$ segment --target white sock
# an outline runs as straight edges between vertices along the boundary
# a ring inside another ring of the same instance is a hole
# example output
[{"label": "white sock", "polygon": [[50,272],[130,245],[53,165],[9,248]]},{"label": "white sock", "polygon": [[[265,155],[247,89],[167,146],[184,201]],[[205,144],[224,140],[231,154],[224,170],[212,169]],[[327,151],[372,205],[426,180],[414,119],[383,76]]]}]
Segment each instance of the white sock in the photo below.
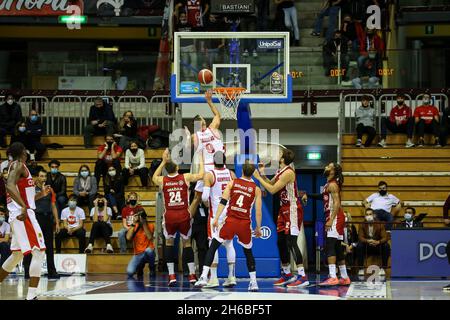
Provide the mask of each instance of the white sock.
[{"label": "white sock", "polygon": [[329,264],[329,276],[332,278],[336,278],[336,265],[334,264]]},{"label": "white sock", "polygon": [[348,277],[346,266],[347,265],[340,265],[339,268],[341,275],[342,278],[347,279]]},{"label": "white sock", "polygon": [[167,263],[168,271],[169,275],[175,274],[174,269],[174,263]]},{"label": "white sock", "polygon": [[201,276],[201,278],[206,279],[207,279],[208,275],[209,272],[211,268],[207,266],[203,266],[203,270]]},{"label": "white sock", "polygon": [[250,277],[251,281],[256,281],[256,271],[252,272],[249,272]]},{"label": "white sock", "polygon": [[37,288],[31,287],[29,287],[27,295],[26,300],[31,300],[33,299],[38,295],[36,294]]},{"label": "white sock", "polygon": [[303,265],[302,267],[298,267],[298,275],[302,276],[303,277],[306,275],[304,269]]},{"label": "white sock", "polygon": [[235,277],[235,264],[233,263],[229,264],[228,265],[229,272],[228,276],[229,278],[234,277]]},{"label": "white sock", "polygon": [[195,274],[195,263],[193,262],[189,263],[187,263],[189,269],[189,273],[192,275],[193,274]]},{"label": "white sock", "polygon": [[282,266],[283,272],[286,274],[290,274],[291,272],[290,265],[286,265],[288,266]]},{"label": "white sock", "polygon": [[210,279],[217,279],[217,267],[212,267],[210,268],[210,272],[211,274]]}]

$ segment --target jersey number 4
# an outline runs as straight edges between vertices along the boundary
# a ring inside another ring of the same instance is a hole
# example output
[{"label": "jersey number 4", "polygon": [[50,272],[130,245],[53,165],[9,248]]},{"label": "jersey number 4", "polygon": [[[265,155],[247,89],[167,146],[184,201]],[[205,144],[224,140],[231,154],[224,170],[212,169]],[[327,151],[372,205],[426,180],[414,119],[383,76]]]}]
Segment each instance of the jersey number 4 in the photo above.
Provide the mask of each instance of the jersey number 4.
[{"label": "jersey number 4", "polygon": [[244,196],[242,195],[240,195],[236,202],[237,205],[242,208],[243,204],[243,202]]},{"label": "jersey number 4", "polygon": [[181,202],[181,195],[179,191],[177,192],[169,192],[170,202],[171,203],[177,203]]}]

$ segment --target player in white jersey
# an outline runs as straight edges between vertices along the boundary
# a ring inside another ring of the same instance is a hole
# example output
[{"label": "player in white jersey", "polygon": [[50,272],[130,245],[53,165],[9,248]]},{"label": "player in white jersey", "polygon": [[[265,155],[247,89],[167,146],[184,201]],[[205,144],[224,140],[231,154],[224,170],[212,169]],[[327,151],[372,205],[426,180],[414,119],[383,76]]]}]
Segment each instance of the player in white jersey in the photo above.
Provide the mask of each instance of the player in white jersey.
[{"label": "player in white jersey", "polygon": [[[216,230],[214,230],[213,224],[220,201],[221,197],[229,182],[236,178],[235,174],[225,167],[226,158],[224,153],[220,151],[217,151],[214,156],[214,169],[207,173],[204,178],[204,186],[202,196],[202,200],[209,209],[208,222],[208,237],[210,246],[213,238],[216,234]],[[228,277],[223,286],[226,287],[231,287],[236,285],[235,270],[235,259],[236,255],[232,240],[227,240],[223,242],[226,249],[229,272]],[[214,257],[213,263],[210,270],[211,275],[208,284],[205,288],[214,288],[219,286],[219,282],[217,278],[218,252],[216,250]],[[221,216],[219,220],[219,224],[222,224],[225,216]]]},{"label": "player in white jersey", "polygon": [[[5,279],[22,260],[24,255],[32,254],[32,258],[29,271],[30,277],[29,288],[26,299],[31,300],[37,299],[37,288],[39,284],[42,264],[46,248],[42,231],[36,219],[34,211],[35,207],[35,199],[36,195],[34,182],[30,173],[25,164],[27,157],[26,149],[23,144],[19,142],[15,142],[9,148],[9,153],[13,157],[13,161],[9,167],[9,173],[6,187],[7,193],[7,205],[9,212],[9,221],[12,231],[11,255],[4,263],[0,270],[0,283]],[[48,194],[48,190],[45,188],[39,196]]]}]

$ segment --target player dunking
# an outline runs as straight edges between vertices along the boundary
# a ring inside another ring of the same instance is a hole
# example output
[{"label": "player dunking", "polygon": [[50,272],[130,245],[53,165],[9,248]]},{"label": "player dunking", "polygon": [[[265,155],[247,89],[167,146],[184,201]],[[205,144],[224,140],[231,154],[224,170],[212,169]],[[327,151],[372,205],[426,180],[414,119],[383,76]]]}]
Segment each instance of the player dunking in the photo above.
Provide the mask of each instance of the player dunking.
[{"label": "player dunking", "polygon": [[[343,182],[342,168],[339,164],[331,162],[325,167],[324,174],[327,179],[327,183],[324,187],[323,192],[323,199],[326,222],[325,228],[327,233],[326,238],[326,247],[329,270],[329,277],[323,282],[318,285],[321,286],[349,285],[351,282],[347,274],[345,262],[345,257],[341,243],[343,239],[345,221],[345,217],[341,202],[340,192]],[[336,269],[336,262],[338,260],[341,277],[341,279],[337,280]]]},{"label": "player dunking", "polygon": [[[179,231],[183,244],[183,261],[188,265],[189,271],[189,283],[196,283],[194,256],[190,241],[192,216],[189,210],[189,183],[198,181],[202,179],[204,173],[202,160],[200,160],[200,171],[196,174],[179,174],[177,165],[169,159],[169,152],[167,148],[163,154],[161,163],[153,175],[152,180],[155,184],[161,187],[163,194],[165,210],[164,210],[162,223],[164,235],[166,240],[166,245],[164,254],[169,273],[169,286],[175,286],[177,281],[174,269],[174,264],[175,258],[173,255],[174,238]],[[164,167],[169,174],[166,176],[160,176]]]},{"label": "player dunking", "polygon": [[25,164],[27,157],[26,149],[23,144],[19,142],[15,142],[9,148],[9,154],[13,157],[13,161],[9,167],[9,173],[6,187],[7,191],[7,207],[9,211],[9,221],[12,231],[11,255],[4,263],[0,271],[0,284],[5,278],[21,261],[24,255],[32,254],[32,258],[29,270],[30,278],[29,287],[26,300],[30,300],[37,299],[37,286],[38,288],[41,272],[41,268],[46,248],[42,231],[38,223],[34,212],[35,206],[35,186],[31,175]]},{"label": "player dunking", "polygon": [[[201,287],[206,286],[208,281],[207,277],[214,258],[215,253],[222,243],[227,240],[232,240],[237,234],[238,241],[243,247],[247,262],[248,271],[250,276],[249,291],[258,291],[258,287],[256,279],[256,270],[255,261],[252,251],[251,211],[254,203],[256,210],[256,222],[255,237],[261,237],[262,208],[261,191],[252,180],[251,177],[255,170],[255,166],[249,163],[245,163],[242,168],[243,172],[243,177],[229,182],[222,195],[213,224],[214,227],[218,229],[214,236],[209,249],[206,255],[204,266],[200,279],[196,282],[195,287]],[[219,221],[227,203],[228,206],[223,224],[219,224]]]},{"label": "player dunking", "polygon": [[[282,264],[282,277],[273,284],[279,287],[286,284],[288,288],[295,288],[308,286],[309,282],[303,266],[303,258],[297,243],[298,236],[303,222],[303,209],[298,194],[295,171],[291,166],[294,160],[294,153],[288,149],[284,149],[279,162],[279,169],[274,178],[270,181],[264,176],[255,171],[254,175],[265,189],[272,194],[278,193],[280,200],[280,206],[277,224],[277,231],[278,239],[277,243]],[[290,255],[291,251],[294,257],[298,272],[298,277],[292,276],[290,265]],[[263,166],[259,169],[263,172]]]},{"label": "player dunking", "polygon": [[[225,167],[226,158],[224,153],[221,151],[217,151],[214,155],[214,169],[204,175],[204,187],[202,195],[202,201],[209,207],[208,226],[208,238],[211,243],[214,233],[213,224],[223,192],[230,181],[236,178],[234,173]],[[235,259],[236,255],[232,240],[227,240],[223,242],[226,249],[229,272],[228,278],[223,285],[225,287],[231,287],[236,285],[236,281],[234,269],[235,265]],[[217,276],[218,253],[216,250],[213,263],[211,266],[211,276],[207,286],[207,288],[212,288],[220,286]],[[219,224],[223,224],[223,219],[219,219]]]}]

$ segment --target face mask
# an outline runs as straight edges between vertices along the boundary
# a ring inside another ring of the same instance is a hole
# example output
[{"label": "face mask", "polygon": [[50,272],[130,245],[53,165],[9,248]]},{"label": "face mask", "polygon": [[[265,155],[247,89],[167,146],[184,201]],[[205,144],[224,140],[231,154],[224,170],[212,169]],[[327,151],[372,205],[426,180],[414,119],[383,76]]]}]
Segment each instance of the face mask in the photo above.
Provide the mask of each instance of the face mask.
[{"label": "face mask", "polygon": [[107,142],[107,144],[109,147],[110,149],[111,147],[113,143],[114,142]]},{"label": "face mask", "polygon": [[423,103],[427,105],[430,104],[430,100],[429,99],[425,99],[424,98]]},{"label": "face mask", "polygon": [[26,127],[20,127],[19,126],[18,131],[23,133],[24,132],[26,131]]},{"label": "face mask", "polygon": [[187,20],[183,19],[181,19],[180,22],[182,25],[186,25],[187,24]]},{"label": "face mask", "polygon": [[8,159],[9,161],[13,161],[13,157],[10,155],[9,154]]},{"label": "face mask", "polygon": [[116,171],[114,170],[110,171],[108,171],[108,174],[112,177],[116,176]]},{"label": "face mask", "polygon": [[346,216],[345,218],[345,222],[348,222],[348,218]]},{"label": "face mask", "polygon": [[71,209],[73,209],[77,206],[77,202],[75,201],[69,201],[68,204]]},{"label": "face mask", "polygon": [[7,104],[10,105],[12,105],[14,102],[14,100],[10,99],[8,101],[7,99]]},{"label": "face mask", "polygon": [[404,104],[404,101],[398,100],[397,99],[397,104],[400,106]]},{"label": "face mask", "polygon": [[58,169],[56,168],[51,168],[51,173],[53,174],[57,174],[58,173]]},{"label": "face mask", "polygon": [[410,221],[412,220],[412,214],[410,213],[405,213],[404,216],[405,220]]},{"label": "face mask", "polygon": [[130,205],[135,206],[137,204],[137,200],[133,199],[134,200],[129,200]]},{"label": "face mask", "polygon": [[139,150],[137,149],[130,149],[130,150],[133,154],[137,152]]},{"label": "face mask", "polygon": [[387,194],[387,190],[379,190],[379,194],[382,196],[385,196]]},{"label": "face mask", "polygon": [[81,171],[80,173],[82,177],[86,178],[87,176],[88,178],[89,172],[87,171]]},{"label": "face mask", "polygon": [[32,122],[36,122],[38,120],[38,116],[36,115],[32,115],[30,118],[30,119]]},{"label": "face mask", "polygon": [[103,208],[104,206],[104,202],[98,202],[98,206],[99,208]]},{"label": "face mask", "polygon": [[365,217],[366,221],[370,223],[374,221],[374,219],[372,215],[368,216]]},{"label": "face mask", "polygon": [[5,223],[5,217],[4,216],[0,216],[0,223],[1,225],[4,221]]}]

